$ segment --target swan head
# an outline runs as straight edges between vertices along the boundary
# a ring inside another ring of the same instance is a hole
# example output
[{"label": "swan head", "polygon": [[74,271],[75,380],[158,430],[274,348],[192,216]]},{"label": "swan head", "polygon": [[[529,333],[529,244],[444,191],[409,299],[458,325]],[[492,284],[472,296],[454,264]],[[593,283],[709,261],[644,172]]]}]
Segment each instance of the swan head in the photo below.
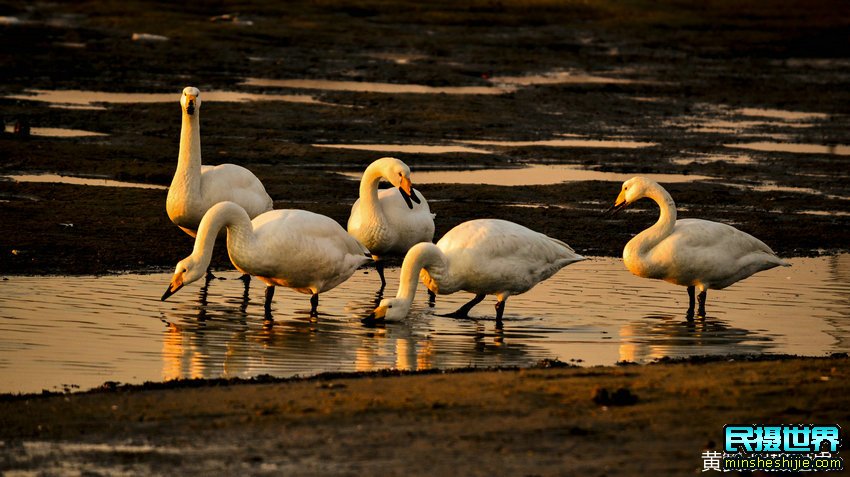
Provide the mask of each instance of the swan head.
[{"label": "swan head", "polygon": [[403,161],[390,157],[385,157],[374,162],[378,166],[382,176],[391,183],[394,187],[398,187],[405,201],[411,210],[413,207],[413,202],[419,204],[421,201],[412,189],[411,174],[410,169]]},{"label": "swan head", "polygon": [[189,116],[194,115],[200,108],[201,103],[200,92],[197,88],[189,86],[189,87],[184,88],[180,101],[181,107]]},{"label": "swan head", "polygon": [[178,263],[171,281],[166,291],[161,298],[162,302],[178,291],[186,284],[194,282],[205,275],[205,267],[190,256]]},{"label": "swan head", "polygon": [[373,313],[374,320],[403,320],[407,315],[410,308],[410,302],[400,298],[392,298],[388,299],[383,299]]},{"label": "swan head", "polygon": [[614,204],[607,212],[613,214],[627,207],[636,201],[646,196],[649,189],[658,187],[657,183],[645,177],[637,176],[625,181],[622,185],[621,190]]}]

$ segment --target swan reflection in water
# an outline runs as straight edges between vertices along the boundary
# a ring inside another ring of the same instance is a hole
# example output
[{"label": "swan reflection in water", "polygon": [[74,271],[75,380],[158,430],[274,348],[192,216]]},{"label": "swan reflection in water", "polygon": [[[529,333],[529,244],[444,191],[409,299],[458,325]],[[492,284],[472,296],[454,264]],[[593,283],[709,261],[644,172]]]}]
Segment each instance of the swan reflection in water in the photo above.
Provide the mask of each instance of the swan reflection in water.
[{"label": "swan reflection in water", "polygon": [[619,361],[642,363],[666,357],[676,358],[689,356],[735,354],[755,354],[764,352],[773,345],[771,338],[757,335],[746,329],[732,327],[726,321],[708,317],[698,320],[688,317],[684,319],[673,315],[646,315],[641,320],[620,325],[619,332],[621,343],[619,347]]}]

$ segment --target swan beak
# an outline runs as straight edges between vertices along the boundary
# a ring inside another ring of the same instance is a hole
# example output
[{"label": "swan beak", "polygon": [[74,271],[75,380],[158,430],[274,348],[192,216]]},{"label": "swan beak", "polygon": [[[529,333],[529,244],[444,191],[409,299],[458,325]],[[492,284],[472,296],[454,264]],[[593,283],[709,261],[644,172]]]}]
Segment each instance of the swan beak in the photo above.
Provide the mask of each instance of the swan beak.
[{"label": "swan beak", "polygon": [[376,320],[382,320],[385,318],[387,311],[387,307],[385,306],[379,306],[374,310],[373,314],[373,318]]},{"label": "swan beak", "polygon": [[167,289],[165,293],[161,296],[161,301],[164,301],[183,287],[184,283],[183,282],[182,276],[174,278]]},{"label": "swan beak", "polygon": [[195,110],[195,101],[196,97],[193,95],[187,95],[187,105],[186,110],[188,115],[193,115]]},{"label": "swan beak", "polygon": [[626,201],[624,191],[621,191],[614,205],[613,205],[604,212],[603,215],[610,215],[612,216],[629,205],[630,204]]}]

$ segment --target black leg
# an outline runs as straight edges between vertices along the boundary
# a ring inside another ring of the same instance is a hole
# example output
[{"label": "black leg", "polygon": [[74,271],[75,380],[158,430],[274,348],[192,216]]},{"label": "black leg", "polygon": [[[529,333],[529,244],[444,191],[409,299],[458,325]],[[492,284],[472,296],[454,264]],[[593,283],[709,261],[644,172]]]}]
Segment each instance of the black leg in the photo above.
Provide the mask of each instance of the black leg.
[{"label": "black leg", "polygon": [[467,303],[454,312],[449,314],[443,315],[447,317],[458,318],[467,318],[470,310],[479,303],[485,298],[485,294],[480,294],[475,296],[472,300]]},{"label": "black leg", "polygon": [[251,281],[251,276],[248,274],[243,274],[243,275],[239,277],[239,280],[243,281],[244,284],[247,291]]},{"label": "black leg", "polygon": [[705,304],[707,296],[707,292],[706,291],[702,291],[698,296],[698,315],[701,317],[705,318],[706,314],[705,309]]},{"label": "black leg", "polygon": [[380,260],[376,260],[375,264],[377,272],[380,278],[381,282],[381,290],[385,289],[386,283],[386,282],[384,274],[384,266],[382,261]]},{"label": "black leg", "polygon": [[694,314],[695,298],[695,286],[687,286],[687,290],[689,297],[689,307],[687,313],[687,317],[689,320],[693,318]]},{"label": "black leg", "polygon": [[318,293],[316,293],[312,295],[310,300],[311,304],[311,308],[310,315],[316,317],[314,316],[318,316],[317,308],[319,303],[319,297]]},{"label": "black leg", "polygon": [[506,300],[500,300],[495,304],[497,325],[501,323],[503,314],[504,312]]},{"label": "black leg", "polygon": [[264,307],[265,313],[267,317],[271,315],[271,305],[275,290],[275,286],[267,286],[265,293],[265,300]]},{"label": "black leg", "polygon": [[428,291],[427,289],[428,297],[428,302],[430,307],[433,307],[435,303],[436,298],[436,294],[432,291],[429,289]]},{"label": "black leg", "polygon": [[207,269],[207,270],[205,278],[205,286],[209,285],[210,281],[217,278],[212,272],[211,267]]}]

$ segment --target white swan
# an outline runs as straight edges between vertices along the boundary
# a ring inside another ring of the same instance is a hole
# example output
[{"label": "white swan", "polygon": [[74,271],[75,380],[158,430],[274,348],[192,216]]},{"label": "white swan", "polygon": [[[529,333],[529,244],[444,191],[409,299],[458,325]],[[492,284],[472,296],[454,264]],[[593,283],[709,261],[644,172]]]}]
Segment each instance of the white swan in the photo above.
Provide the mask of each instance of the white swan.
[{"label": "white swan", "polygon": [[180,101],[182,112],[182,125],[177,168],[167,194],[166,211],[171,221],[194,238],[200,221],[209,208],[222,201],[232,201],[244,208],[251,219],[273,208],[272,200],[257,177],[251,172],[243,167],[232,164],[223,164],[216,166],[202,166],[200,138],[199,111],[201,104],[200,91],[193,87],[186,87],[183,91]]},{"label": "white swan", "polygon": [[382,300],[374,312],[374,319],[399,319],[407,316],[415,294],[418,277],[434,294],[450,294],[460,290],[476,293],[476,297],[449,316],[463,317],[488,294],[495,294],[498,300],[496,304],[497,321],[501,320],[508,297],[526,292],[538,283],[548,278],[567,265],[584,259],[565,243],[511,222],[495,219],[479,219],[462,223],[449,231],[436,244],[420,243],[412,247],[405,257],[402,265],[399,289],[395,298]]},{"label": "white swan", "polygon": [[634,177],[624,182],[614,205],[608,210],[616,212],[644,197],[652,199],[660,206],[660,216],[656,224],[640,233],[628,242],[623,251],[623,260],[628,270],[639,277],[665,280],[671,283],[687,287],[689,295],[689,316],[693,316],[695,287],[699,289],[699,316],[705,316],[706,289],[722,289],[757,272],[780,266],[791,266],[776,255],[768,246],[758,239],[729,225],[700,219],[678,219],[675,203],[667,191],[654,181],[643,177]]},{"label": "white swan", "polygon": [[223,227],[227,227],[227,249],[232,263],[241,272],[255,276],[267,284],[265,299],[265,311],[269,315],[275,286],[285,286],[306,294],[311,294],[311,314],[316,315],[319,293],[332,289],[349,278],[360,266],[369,261],[367,250],[335,221],[325,216],[302,210],[285,209],[268,211],[251,220],[243,208],[232,202],[222,202],[211,207],[201,220],[192,254],[178,263],[171,282],[161,300],[166,299],[185,285],[201,278],[209,265],[216,236]]},{"label": "white swan", "polygon": [[[422,242],[432,242],[435,229],[434,218],[424,197],[411,186],[410,169],[405,163],[395,158],[385,157],[375,161],[366,168],[360,182],[359,199],[353,204],[347,228],[348,232],[368,248],[375,261],[382,288],[386,285],[381,257],[392,254],[404,254],[415,244]],[[382,177],[399,189],[390,189],[378,190],[378,185]]]}]

